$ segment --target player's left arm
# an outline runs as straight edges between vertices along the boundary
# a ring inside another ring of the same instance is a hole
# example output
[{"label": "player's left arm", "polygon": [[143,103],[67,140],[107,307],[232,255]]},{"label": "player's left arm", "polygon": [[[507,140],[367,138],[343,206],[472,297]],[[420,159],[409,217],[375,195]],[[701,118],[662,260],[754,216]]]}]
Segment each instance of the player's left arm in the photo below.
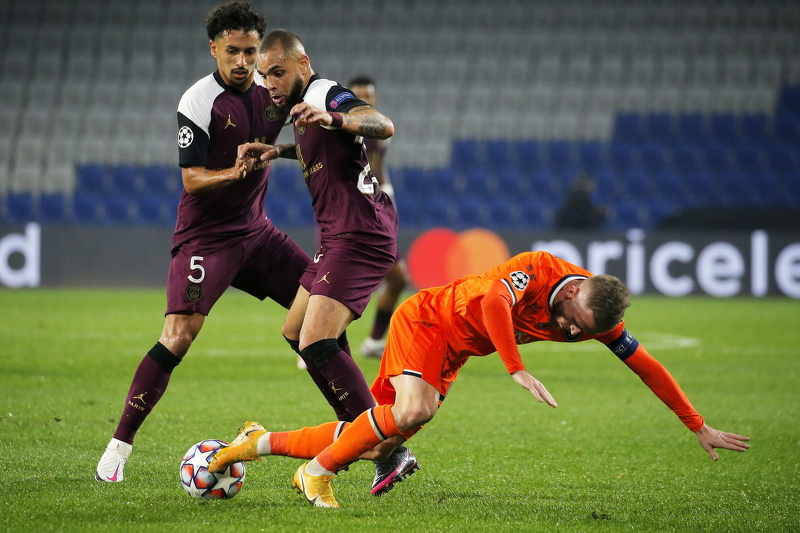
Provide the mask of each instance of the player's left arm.
[{"label": "player's left arm", "polygon": [[695,409],[674,378],[664,366],[648,353],[646,349],[623,328],[618,336],[604,343],[630,368],[634,371],[653,393],[675,413],[687,427],[697,435],[699,443],[715,461],[719,458],[714,448],[721,448],[738,451],[744,451],[750,446],[744,442],[750,437],[717,430],[708,425]]},{"label": "player's left arm", "polygon": [[342,112],[322,110],[306,102],[301,102],[292,108],[291,113],[297,126],[306,127],[318,125],[330,127],[336,129],[341,129],[353,135],[384,140],[390,138],[394,133],[394,126],[391,120],[369,105],[362,105]]},{"label": "player's left arm", "polygon": [[515,382],[532,393],[540,402],[544,402],[553,407],[557,407],[557,403],[541,382],[540,382],[525,370],[516,341],[511,310],[515,300],[505,280],[494,280],[489,288],[481,299],[481,307],[484,325],[491,340],[499,355]]}]

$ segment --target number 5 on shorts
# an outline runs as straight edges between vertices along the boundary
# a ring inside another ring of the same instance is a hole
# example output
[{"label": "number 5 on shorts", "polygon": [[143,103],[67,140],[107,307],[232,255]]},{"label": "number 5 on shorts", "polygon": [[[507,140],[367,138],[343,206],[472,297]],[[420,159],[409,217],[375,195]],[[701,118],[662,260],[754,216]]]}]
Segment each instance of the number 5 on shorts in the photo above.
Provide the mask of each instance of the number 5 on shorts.
[{"label": "number 5 on shorts", "polygon": [[194,283],[199,283],[203,280],[205,276],[205,272],[204,267],[199,263],[204,260],[202,256],[192,256],[190,262],[190,270],[195,271],[199,271],[199,277],[195,278],[193,274],[188,275],[188,280]]}]

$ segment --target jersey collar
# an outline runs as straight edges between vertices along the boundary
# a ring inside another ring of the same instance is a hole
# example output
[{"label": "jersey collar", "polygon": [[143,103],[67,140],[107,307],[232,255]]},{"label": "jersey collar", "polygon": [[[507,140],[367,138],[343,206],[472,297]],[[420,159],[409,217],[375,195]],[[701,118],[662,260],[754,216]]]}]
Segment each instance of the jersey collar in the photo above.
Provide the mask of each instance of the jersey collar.
[{"label": "jersey collar", "polygon": [[565,276],[558,281],[551,291],[548,297],[548,307],[551,308],[555,302],[554,301],[557,294],[565,285],[571,281],[587,279],[587,277],[582,275],[571,274]]},{"label": "jersey collar", "polygon": [[242,96],[248,96],[255,88],[256,84],[255,77],[250,87],[246,91],[242,92],[237,88],[229,85],[225,83],[218,70],[213,73],[214,80],[223,88],[230,91]]}]

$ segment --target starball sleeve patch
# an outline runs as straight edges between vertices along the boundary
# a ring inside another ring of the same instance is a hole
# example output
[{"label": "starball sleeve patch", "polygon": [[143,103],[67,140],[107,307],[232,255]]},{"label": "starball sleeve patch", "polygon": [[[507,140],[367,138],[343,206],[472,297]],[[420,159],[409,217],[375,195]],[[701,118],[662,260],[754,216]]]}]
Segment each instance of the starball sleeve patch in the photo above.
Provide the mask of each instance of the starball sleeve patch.
[{"label": "starball sleeve patch", "polygon": [[514,288],[519,291],[524,291],[526,288],[531,278],[525,273],[521,271],[516,271],[511,273],[510,273],[509,277]]}]

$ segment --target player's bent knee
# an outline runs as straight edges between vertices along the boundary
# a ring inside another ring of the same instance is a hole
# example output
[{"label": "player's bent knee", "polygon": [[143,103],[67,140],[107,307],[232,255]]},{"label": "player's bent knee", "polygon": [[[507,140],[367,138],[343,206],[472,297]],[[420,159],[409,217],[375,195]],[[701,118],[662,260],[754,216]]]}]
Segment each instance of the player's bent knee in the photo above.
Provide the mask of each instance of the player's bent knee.
[{"label": "player's bent knee", "polygon": [[402,433],[415,429],[427,423],[434,417],[436,410],[424,405],[416,405],[412,407],[399,407],[395,405],[392,411],[398,430]]}]

